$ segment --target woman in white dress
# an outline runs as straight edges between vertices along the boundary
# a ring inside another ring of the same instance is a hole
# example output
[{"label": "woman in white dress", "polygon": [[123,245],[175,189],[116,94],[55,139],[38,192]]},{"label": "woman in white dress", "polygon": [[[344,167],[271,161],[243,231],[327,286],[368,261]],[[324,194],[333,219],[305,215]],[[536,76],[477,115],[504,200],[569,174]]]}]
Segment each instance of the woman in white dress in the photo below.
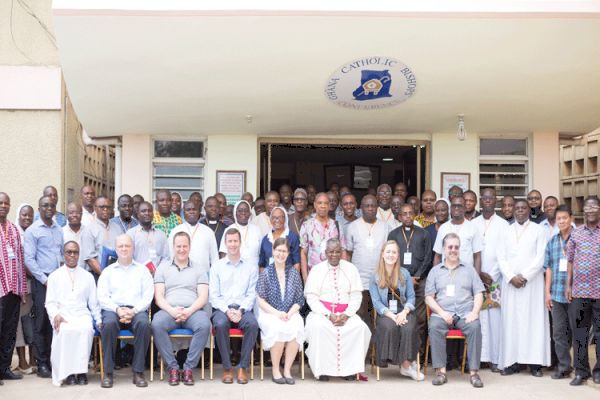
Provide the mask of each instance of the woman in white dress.
[{"label": "woman in white dress", "polygon": [[[258,318],[263,346],[266,350],[270,350],[272,362],[272,381],[279,384],[294,384],[295,382],[291,375],[291,367],[304,340],[304,324],[299,312],[304,303],[302,280],[298,271],[287,261],[290,250],[287,238],[279,238],[273,242],[273,261],[260,275],[257,287],[258,303],[261,310]],[[283,376],[280,370],[280,360],[285,350],[285,355]]]}]

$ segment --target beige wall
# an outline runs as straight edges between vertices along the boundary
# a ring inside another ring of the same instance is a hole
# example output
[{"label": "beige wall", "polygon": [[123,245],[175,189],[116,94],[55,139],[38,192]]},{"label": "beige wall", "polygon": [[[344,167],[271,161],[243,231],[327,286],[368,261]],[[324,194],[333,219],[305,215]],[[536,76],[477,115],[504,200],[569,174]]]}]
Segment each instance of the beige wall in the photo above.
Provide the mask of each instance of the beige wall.
[{"label": "beige wall", "polygon": [[208,137],[207,146],[205,176],[205,185],[204,190],[206,195],[210,195],[216,193],[216,170],[247,170],[246,183],[246,191],[252,192],[255,198],[258,187],[258,177],[257,173],[258,167],[258,154],[257,137],[253,135],[214,135]]},{"label": "beige wall", "polygon": [[126,193],[131,195],[140,194],[148,201],[152,201],[151,192],[152,187],[151,178],[152,171],[151,160],[151,137],[148,135],[127,135],[122,137],[122,182],[121,193]]},{"label": "beige wall", "polygon": [[532,181],[531,188],[535,188],[541,192],[543,197],[551,195],[559,198],[560,160],[559,132],[533,132],[533,144],[532,155],[530,159],[532,163]]},{"label": "beige wall", "polygon": [[445,197],[440,194],[441,186],[441,172],[459,172],[470,173],[470,189],[479,194],[479,177],[478,173],[479,169],[478,161],[479,157],[478,134],[468,134],[466,139],[462,141],[457,140],[456,133],[432,133],[431,174],[432,189],[440,196]]}]

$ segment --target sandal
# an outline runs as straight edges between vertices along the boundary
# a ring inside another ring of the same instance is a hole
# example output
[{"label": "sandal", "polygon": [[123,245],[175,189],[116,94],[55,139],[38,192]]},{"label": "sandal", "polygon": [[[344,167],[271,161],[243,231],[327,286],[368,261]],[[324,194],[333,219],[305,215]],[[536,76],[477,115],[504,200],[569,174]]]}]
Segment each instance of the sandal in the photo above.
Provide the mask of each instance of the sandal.
[{"label": "sandal", "polygon": [[445,374],[441,372],[437,372],[436,377],[432,380],[432,384],[436,386],[439,386],[444,384],[447,383],[447,379],[446,374]]}]

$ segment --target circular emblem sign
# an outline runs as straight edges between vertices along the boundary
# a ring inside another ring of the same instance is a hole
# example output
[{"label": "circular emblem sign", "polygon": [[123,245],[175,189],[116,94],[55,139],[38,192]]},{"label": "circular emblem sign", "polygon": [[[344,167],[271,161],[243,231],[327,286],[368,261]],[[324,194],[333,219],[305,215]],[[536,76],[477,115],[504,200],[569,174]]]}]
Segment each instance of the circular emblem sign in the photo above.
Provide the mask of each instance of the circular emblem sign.
[{"label": "circular emblem sign", "polygon": [[361,110],[379,109],[394,106],[406,100],[416,92],[416,78],[412,70],[406,65],[400,61],[392,58],[380,56],[373,56],[354,60],[342,66],[331,75],[326,84],[325,94],[329,100],[338,105],[343,107]]}]

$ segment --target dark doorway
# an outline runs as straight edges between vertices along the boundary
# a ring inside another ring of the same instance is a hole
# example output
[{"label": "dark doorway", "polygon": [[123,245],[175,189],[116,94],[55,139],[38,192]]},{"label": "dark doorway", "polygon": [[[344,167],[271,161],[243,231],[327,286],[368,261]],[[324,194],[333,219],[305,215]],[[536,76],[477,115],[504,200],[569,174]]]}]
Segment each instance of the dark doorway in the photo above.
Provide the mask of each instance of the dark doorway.
[{"label": "dark doorway", "polygon": [[[410,195],[416,195],[418,190],[425,188],[426,155],[426,145],[351,145],[329,144],[296,144],[262,143],[260,149],[260,158],[261,162],[260,179],[261,195],[271,188],[275,190],[286,183],[294,187],[305,187],[310,184],[316,185],[317,191],[324,191],[330,187],[332,183],[349,186],[354,194],[360,197],[367,193],[368,187],[376,188],[379,184],[386,183],[393,187],[395,183],[402,182],[407,184]],[[417,168],[418,158],[421,166]]]}]

